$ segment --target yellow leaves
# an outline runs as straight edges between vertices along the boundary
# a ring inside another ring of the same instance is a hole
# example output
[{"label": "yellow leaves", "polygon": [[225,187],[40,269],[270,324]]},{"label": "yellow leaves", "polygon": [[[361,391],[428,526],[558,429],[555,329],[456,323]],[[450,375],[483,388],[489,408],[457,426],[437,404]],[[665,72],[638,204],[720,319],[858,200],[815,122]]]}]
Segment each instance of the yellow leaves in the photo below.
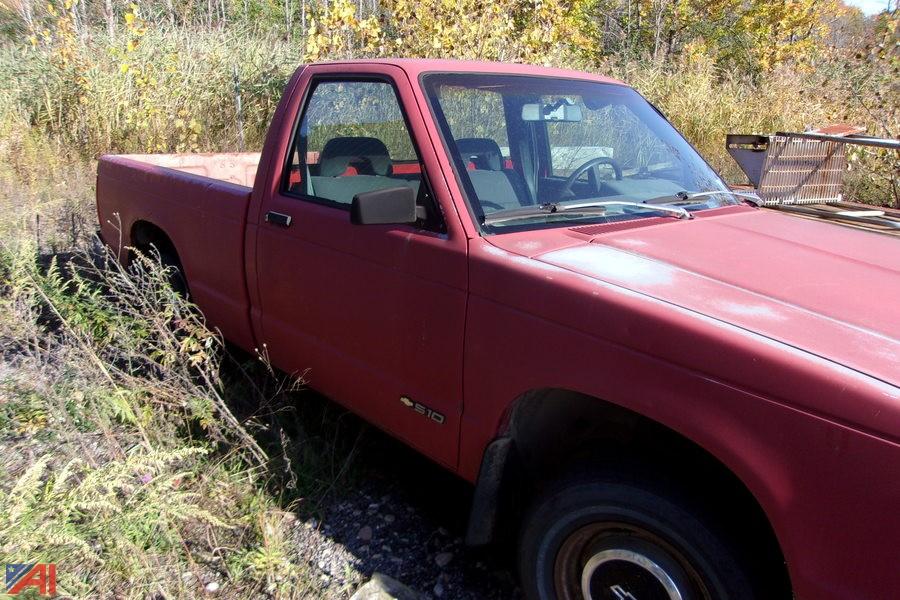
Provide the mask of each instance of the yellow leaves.
[{"label": "yellow leaves", "polygon": [[350,24],[356,20],[356,6],[350,2],[335,2],[332,7],[332,17],[340,21]]},{"label": "yellow leaves", "polygon": [[[127,35],[125,39],[124,53],[120,50],[116,53],[125,58],[134,54],[140,43],[140,39],[146,32],[145,24],[138,14],[138,6],[132,2],[129,12],[124,15]],[[120,72],[124,74],[131,74],[135,85],[140,88],[156,86],[156,80],[145,73],[145,68],[133,64],[134,57],[129,57],[120,64]]]},{"label": "yellow leaves", "polygon": [[392,29],[396,36],[386,44],[390,54],[413,57],[435,57],[476,58],[481,52],[481,48],[486,45],[493,46],[496,38],[510,33],[504,26],[503,19],[493,3],[480,3],[473,0],[423,0],[414,4],[405,0],[394,0],[386,3],[385,9],[392,17]]},{"label": "yellow leaves", "polygon": [[409,0],[385,0],[384,7],[386,14],[390,15],[390,31],[392,35],[384,41],[385,53],[410,57],[438,57],[493,60],[525,60],[533,62],[543,62],[560,48],[582,41],[576,26],[581,4],[587,0],[538,0],[525,4],[517,0],[421,0],[414,3]]},{"label": "yellow leaves", "polygon": [[138,6],[132,3],[130,6],[130,12],[126,12],[124,16],[127,31],[129,35],[129,51],[134,49],[137,44],[137,39],[145,35],[147,30],[145,22],[140,18],[139,13]]},{"label": "yellow leaves", "polygon": [[690,65],[695,64],[702,64],[708,61],[708,57],[713,53],[708,43],[701,37],[686,44],[682,52],[682,59],[685,63]]},{"label": "yellow leaves", "polygon": [[784,62],[791,61],[801,65],[822,46],[823,41],[829,30],[829,21],[842,10],[840,3],[832,0],[756,0],[738,21],[735,29],[752,40],[750,52],[762,70],[769,70]]},{"label": "yellow leaves", "polygon": [[58,67],[68,70],[73,67],[77,72],[83,61],[82,52],[83,48],[78,39],[73,19],[75,0],[63,0],[62,11],[58,10],[52,2],[47,4],[47,13],[52,19],[47,22],[47,26],[39,32],[34,32],[28,39],[34,49],[43,44],[50,52],[51,62]]},{"label": "yellow leaves", "polygon": [[191,336],[187,336],[180,341],[179,353],[188,357],[188,361],[192,366],[196,366],[205,362],[207,357],[203,350],[203,347],[197,339]]},{"label": "yellow leaves", "polygon": [[46,412],[42,410],[37,409],[23,412],[23,414],[18,415],[18,425],[16,428],[17,433],[27,435],[34,435],[47,427],[48,421],[48,416]]},{"label": "yellow leaves", "polygon": [[307,36],[306,45],[304,55],[304,60],[309,61],[318,61],[321,55],[321,45],[319,42],[319,36]]},{"label": "yellow leaves", "polygon": [[381,25],[375,16],[360,20],[357,15],[357,5],[351,0],[335,0],[313,15],[307,35],[303,58],[308,61],[315,61],[325,57],[332,59],[338,58],[350,58],[360,54],[372,52],[381,45],[383,36]]},{"label": "yellow leaves", "polygon": [[202,124],[197,120],[193,118],[187,119],[189,112],[183,109],[177,112],[178,116],[172,121],[176,134],[176,141],[175,148],[176,152],[195,152],[199,150],[199,135],[203,130]]}]

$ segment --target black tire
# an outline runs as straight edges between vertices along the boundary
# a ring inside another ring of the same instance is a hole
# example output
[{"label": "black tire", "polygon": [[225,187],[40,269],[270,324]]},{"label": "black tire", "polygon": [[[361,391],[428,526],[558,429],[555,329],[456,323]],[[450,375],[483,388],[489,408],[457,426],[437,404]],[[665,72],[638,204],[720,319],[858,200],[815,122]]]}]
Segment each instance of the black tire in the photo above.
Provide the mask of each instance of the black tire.
[{"label": "black tire", "polygon": [[[190,299],[189,287],[179,258],[177,254],[170,244],[149,242],[145,247],[140,247],[135,250],[152,262],[159,261],[159,264],[167,270],[167,276],[168,282],[173,290],[183,298]],[[134,266],[133,257],[130,262]]]},{"label": "black tire", "polygon": [[581,476],[562,482],[536,502],[523,521],[519,549],[519,569],[525,596],[531,600],[567,600],[584,598],[582,580],[587,579],[591,598],[635,599],[678,598],[671,591],[673,586],[684,600],[756,600],[749,578],[722,537],[716,535],[699,513],[675,494],[656,489],[651,485],[609,478]]},{"label": "black tire", "polygon": [[172,288],[177,294],[186,299],[190,299],[188,284],[180,260],[174,251],[168,251],[159,250],[161,263],[168,271],[168,277],[169,283]]}]

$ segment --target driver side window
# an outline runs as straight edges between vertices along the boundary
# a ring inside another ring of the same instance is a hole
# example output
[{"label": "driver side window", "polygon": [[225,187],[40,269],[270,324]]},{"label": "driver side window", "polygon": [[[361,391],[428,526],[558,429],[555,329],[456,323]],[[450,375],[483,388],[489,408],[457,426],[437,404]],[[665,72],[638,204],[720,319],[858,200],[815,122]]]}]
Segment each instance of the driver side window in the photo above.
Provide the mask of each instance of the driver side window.
[{"label": "driver side window", "polygon": [[444,231],[443,221],[432,194],[395,90],[387,80],[329,80],[315,83],[299,122],[282,187],[285,194],[349,211],[354,197],[358,194],[398,187],[410,187],[417,196],[417,224],[420,228],[438,231]]},{"label": "driver side window", "polygon": [[383,81],[322,81],[315,86],[302,116],[292,152],[289,179],[286,183],[287,193],[348,208],[354,196],[359,193],[406,185],[418,190],[421,179],[421,168],[392,85]]}]

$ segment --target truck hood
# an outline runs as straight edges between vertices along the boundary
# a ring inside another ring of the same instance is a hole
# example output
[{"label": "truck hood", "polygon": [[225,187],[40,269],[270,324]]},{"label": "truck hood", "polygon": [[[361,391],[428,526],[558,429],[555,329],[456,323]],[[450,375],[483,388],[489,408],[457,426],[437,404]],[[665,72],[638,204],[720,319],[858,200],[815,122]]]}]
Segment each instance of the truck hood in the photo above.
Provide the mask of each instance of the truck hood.
[{"label": "truck hood", "polygon": [[900,239],[763,210],[745,209],[701,212],[693,221],[657,220],[658,224],[607,231],[601,225],[491,237],[492,243],[508,251],[640,293],[765,336],[850,368],[896,386],[900,384]]}]

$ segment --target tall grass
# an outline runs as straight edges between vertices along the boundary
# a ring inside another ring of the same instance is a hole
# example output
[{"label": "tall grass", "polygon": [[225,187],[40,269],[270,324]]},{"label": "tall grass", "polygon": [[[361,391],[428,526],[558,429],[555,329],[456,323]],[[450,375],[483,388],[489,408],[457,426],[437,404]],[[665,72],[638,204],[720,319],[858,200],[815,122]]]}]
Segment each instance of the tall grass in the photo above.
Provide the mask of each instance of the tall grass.
[{"label": "tall grass", "polygon": [[[73,172],[67,164],[74,160],[86,161],[108,152],[233,151],[259,149],[283,87],[303,55],[301,43],[238,28],[200,31],[160,26],[148,29],[129,50],[124,36],[112,42],[97,34],[86,41],[72,40],[64,46],[6,46],[0,50],[0,81],[12,83],[0,89],[0,128],[13,141],[32,136],[20,158],[13,152],[13,167],[26,176],[58,177]],[[613,59],[593,68],[576,57],[549,57],[550,62],[600,71],[632,84],[660,108],[713,165],[731,182],[743,182],[743,175],[725,151],[725,134],[734,132],[767,134],[782,130],[798,130],[841,120],[868,126],[871,132],[882,134],[900,118],[897,111],[887,111],[887,120],[876,118],[847,89],[833,83],[836,66],[813,71],[785,67],[753,76],[722,72],[709,57],[687,55],[676,61],[663,64],[651,61]],[[856,186],[866,201],[891,202],[891,191],[883,185]]]},{"label": "tall grass", "polygon": [[[70,229],[74,216],[92,224],[89,164],[84,159],[57,152],[55,144],[32,130],[4,140],[3,151],[11,160],[0,165],[3,199],[0,215],[0,462],[0,559],[4,562],[57,562],[60,593],[82,598],[192,598],[202,595],[207,584],[218,583],[217,597],[309,598],[342,595],[325,587],[296,544],[294,508],[306,512],[346,474],[354,452],[329,431],[324,439],[308,435],[294,411],[293,380],[278,376],[261,359],[230,359],[220,337],[206,327],[198,310],[171,289],[167,271],[152,257],[139,256],[127,270],[90,242],[88,231]],[[38,175],[39,156],[49,156],[53,168],[64,169],[61,180]],[[44,215],[37,228],[35,214]]]},{"label": "tall grass", "polygon": [[816,92],[822,82],[814,73],[799,72],[789,68],[782,68],[758,77],[723,72],[715,67],[712,61],[703,57],[694,57],[672,64],[638,63],[630,61],[612,61],[607,65],[610,73],[634,86],[661,110],[714,167],[731,183],[743,182],[744,175],[727,153],[725,146],[726,135],[730,133],[768,134],[780,131],[801,131],[806,128],[830,122],[836,115],[836,101]]},{"label": "tall grass", "polygon": [[195,31],[173,28],[156,28],[148,31],[132,50],[125,51],[126,40],[110,41],[98,36],[88,41],[74,40],[65,61],[60,60],[58,47],[7,46],[0,51],[0,81],[11,83],[0,92],[0,111],[62,142],[68,151],[92,158],[108,152],[188,151],[214,148],[237,149],[240,144],[236,97],[240,94],[246,147],[259,147],[283,87],[298,61],[296,49],[277,38],[232,30]]},{"label": "tall grass", "polygon": [[319,583],[290,549],[290,529],[278,497],[267,492],[269,458],[226,403],[220,377],[221,340],[204,326],[198,311],[170,289],[166,271],[145,257],[129,270],[95,255],[77,254],[65,264],[54,259],[46,266],[36,261],[33,242],[5,243],[0,248],[0,343],[4,354],[0,369],[0,441],[5,478],[0,485],[0,559],[4,562],[43,561],[58,563],[59,592],[77,597],[197,597],[208,582],[217,581],[227,597],[243,598],[266,592],[273,597],[306,597],[318,594]]}]

